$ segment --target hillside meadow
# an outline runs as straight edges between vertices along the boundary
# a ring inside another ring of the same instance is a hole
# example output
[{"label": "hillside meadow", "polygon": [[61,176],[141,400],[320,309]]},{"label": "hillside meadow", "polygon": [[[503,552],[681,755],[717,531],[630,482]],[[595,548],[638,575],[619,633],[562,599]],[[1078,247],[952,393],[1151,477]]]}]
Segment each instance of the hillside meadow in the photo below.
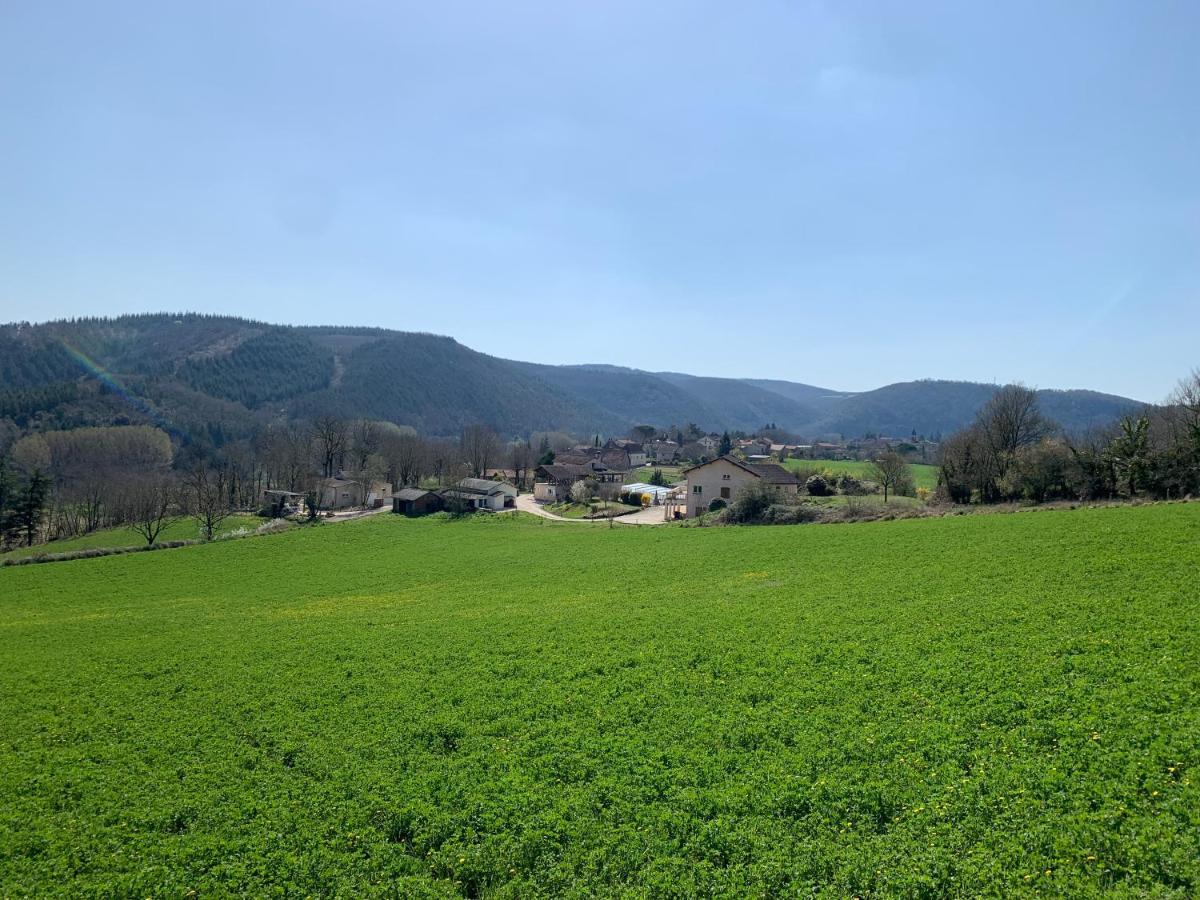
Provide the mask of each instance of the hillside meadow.
[{"label": "hillside meadow", "polygon": [[585,528],[515,517],[409,520],[392,516],[154,553],[0,569],[0,896],[286,896],[491,897],[684,896],[929,897],[990,895],[1192,897],[1200,890],[1200,638],[1200,504],[1184,504],[819,526],[740,528]]},{"label": "hillside meadow", "polygon": [[[103,548],[143,547],[147,542],[144,537],[130,526],[102,529],[77,537],[53,541],[28,547],[17,547],[0,554],[1,559],[54,554]],[[202,531],[194,518],[185,518],[169,523],[158,537],[159,542],[201,539]],[[235,514],[227,517],[214,530],[214,535],[223,536],[242,529],[252,531],[268,520],[249,514]]]},{"label": "hillside meadow", "polygon": [[[783,462],[785,467],[794,472],[802,471],[809,472],[813,471],[826,472],[835,475],[847,474],[860,479],[871,479],[871,462],[863,460],[824,460],[788,459]],[[932,491],[937,488],[938,466],[916,463],[909,466],[916,487]]]}]

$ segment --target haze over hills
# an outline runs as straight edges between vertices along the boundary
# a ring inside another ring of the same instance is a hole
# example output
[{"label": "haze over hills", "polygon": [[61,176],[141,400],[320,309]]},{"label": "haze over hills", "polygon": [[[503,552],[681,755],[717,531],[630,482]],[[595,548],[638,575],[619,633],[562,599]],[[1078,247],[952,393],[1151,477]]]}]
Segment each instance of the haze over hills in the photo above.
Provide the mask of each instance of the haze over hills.
[{"label": "haze over hills", "polygon": [[[218,443],[248,433],[274,419],[329,413],[394,421],[430,435],[453,435],[466,425],[484,421],[506,436],[548,430],[617,435],[637,423],[751,431],[769,423],[801,435],[946,434],[966,424],[995,389],[994,385],[933,380],[900,383],[861,393],[774,379],[716,378],[669,372],[651,372],[601,364],[556,366],[508,360],[480,353],[444,336],[366,328],[280,326],[221,316],[161,314],[0,326],[0,415],[22,426],[56,427],[148,421]],[[1141,404],[1127,398],[1083,390],[1040,391],[1043,411],[1070,431],[1105,424]]]}]

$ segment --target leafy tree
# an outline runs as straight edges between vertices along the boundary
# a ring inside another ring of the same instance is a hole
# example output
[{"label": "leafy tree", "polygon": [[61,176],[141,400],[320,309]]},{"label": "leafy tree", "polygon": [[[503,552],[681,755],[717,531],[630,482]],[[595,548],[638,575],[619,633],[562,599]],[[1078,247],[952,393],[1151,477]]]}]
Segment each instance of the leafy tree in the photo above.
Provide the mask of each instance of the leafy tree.
[{"label": "leafy tree", "polygon": [[1124,416],[1119,423],[1119,433],[1110,445],[1109,452],[1116,466],[1116,470],[1123,479],[1130,497],[1135,496],[1139,486],[1145,482],[1149,471],[1149,421],[1144,417]]}]

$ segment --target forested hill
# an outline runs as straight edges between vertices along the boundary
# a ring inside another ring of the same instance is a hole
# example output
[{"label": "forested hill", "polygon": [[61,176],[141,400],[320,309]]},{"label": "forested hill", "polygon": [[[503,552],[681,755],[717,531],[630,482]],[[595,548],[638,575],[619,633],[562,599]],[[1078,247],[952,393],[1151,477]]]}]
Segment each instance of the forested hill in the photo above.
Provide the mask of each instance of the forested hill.
[{"label": "forested hill", "polygon": [[[965,424],[996,387],[989,385],[940,381],[907,382],[857,394],[790,381],[718,378],[642,371],[607,365],[550,366],[506,360],[474,351],[447,337],[367,328],[275,326],[231,317],[162,314],[0,326],[0,419],[21,428],[152,422],[180,434],[218,443],[250,433],[272,420],[329,413],[394,421],[430,435],[452,435],[468,424],[484,422],[507,436],[543,430],[614,434],[642,421],[662,425],[695,423],[707,430],[752,430],[768,422],[800,434],[947,433]],[[1069,429],[1106,423],[1138,404],[1125,398],[1085,391],[1042,392],[1044,411]]]}]

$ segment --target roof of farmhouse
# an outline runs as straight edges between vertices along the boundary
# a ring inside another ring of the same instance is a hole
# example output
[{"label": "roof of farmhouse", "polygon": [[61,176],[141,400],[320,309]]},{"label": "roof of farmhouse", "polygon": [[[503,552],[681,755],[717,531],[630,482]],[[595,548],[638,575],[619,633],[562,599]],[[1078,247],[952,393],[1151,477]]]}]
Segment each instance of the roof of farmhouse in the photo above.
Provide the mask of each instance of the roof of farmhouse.
[{"label": "roof of farmhouse", "polygon": [[728,462],[771,484],[799,484],[800,480],[792,473],[778,464],[764,463],[749,463],[730,456],[724,456],[683,470],[685,474],[720,461]]}]

